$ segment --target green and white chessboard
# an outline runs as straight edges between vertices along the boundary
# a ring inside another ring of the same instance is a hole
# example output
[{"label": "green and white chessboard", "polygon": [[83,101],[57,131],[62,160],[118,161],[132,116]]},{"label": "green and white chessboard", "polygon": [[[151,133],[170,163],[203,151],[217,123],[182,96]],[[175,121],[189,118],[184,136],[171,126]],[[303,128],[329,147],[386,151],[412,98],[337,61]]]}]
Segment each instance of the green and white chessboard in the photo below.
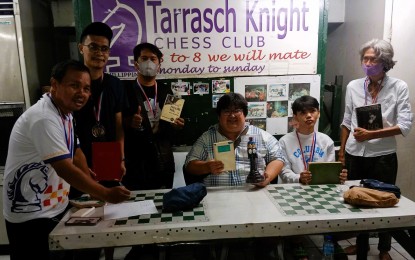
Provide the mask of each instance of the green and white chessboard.
[{"label": "green and white chessboard", "polygon": [[135,197],[130,199],[130,201],[136,201],[153,200],[158,212],[154,214],[145,214],[121,219],[117,219],[113,226],[128,225],[126,226],[139,225],[151,224],[168,223],[178,223],[190,221],[193,222],[203,222],[208,221],[205,211],[203,203],[201,203],[196,207],[191,210],[181,212],[169,213],[162,213],[163,195],[165,193],[157,192],[141,192],[137,193]]},{"label": "green and white chessboard", "polygon": [[377,212],[373,209],[362,209],[345,203],[338,189],[338,185],[334,184],[330,184],[328,185],[290,185],[268,186],[267,188],[270,198],[284,215],[300,215],[323,214],[341,214],[369,212]]}]

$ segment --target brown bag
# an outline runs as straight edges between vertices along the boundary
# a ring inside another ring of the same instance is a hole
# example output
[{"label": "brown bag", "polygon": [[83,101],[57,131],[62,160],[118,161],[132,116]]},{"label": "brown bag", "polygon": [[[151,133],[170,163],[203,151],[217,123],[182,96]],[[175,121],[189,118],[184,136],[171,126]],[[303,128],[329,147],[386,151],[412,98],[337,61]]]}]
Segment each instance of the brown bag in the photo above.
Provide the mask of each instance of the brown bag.
[{"label": "brown bag", "polygon": [[393,193],[380,191],[372,189],[360,187],[353,187],[346,191],[343,195],[345,202],[354,205],[358,206],[379,207],[381,208],[386,207],[391,207],[397,204],[399,200]]}]

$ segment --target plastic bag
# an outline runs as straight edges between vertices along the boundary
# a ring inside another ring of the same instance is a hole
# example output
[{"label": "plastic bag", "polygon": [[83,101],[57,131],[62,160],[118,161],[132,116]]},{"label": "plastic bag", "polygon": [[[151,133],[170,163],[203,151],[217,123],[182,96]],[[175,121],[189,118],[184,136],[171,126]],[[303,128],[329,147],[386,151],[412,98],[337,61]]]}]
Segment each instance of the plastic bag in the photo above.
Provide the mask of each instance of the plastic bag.
[{"label": "plastic bag", "polygon": [[382,208],[387,207],[391,207],[397,204],[399,200],[394,193],[381,191],[376,190],[367,188],[361,187],[352,186],[349,190],[344,193],[343,195],[345,202],[354,205],[358,206],[375,207],[380,207]]},{"label": "plastic bag", "polygon": [[163,195],[163,212],[175,212],[187,210],[191,209],[199,205],[199,204],[206,195],[207,194],[207,190],[205,185],[201,183],[195,183],[186,186],[174,189],[168,192]]},{"label": "plastic bag", "polygon": [[397,198],[400,198],[401,194],[400,188],[395,185],[386,183],[373,179],[364,179],[360,182],[363,187],[377,190],[382,191],[394,193]]}]

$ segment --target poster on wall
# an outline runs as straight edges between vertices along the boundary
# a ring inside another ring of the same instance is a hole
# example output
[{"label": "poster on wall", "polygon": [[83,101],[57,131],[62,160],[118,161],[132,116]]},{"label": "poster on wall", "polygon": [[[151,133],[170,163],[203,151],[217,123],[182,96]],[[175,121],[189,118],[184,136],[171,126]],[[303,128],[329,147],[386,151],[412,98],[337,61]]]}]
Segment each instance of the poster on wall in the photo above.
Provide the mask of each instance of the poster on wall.
[{"label": "poster on wall", "polygon": [[135,78],[136,74],[134,69],[133,48],[141,42],[149,42],[159,47],[164,56],[158,78],[191,78],[275,75],[304,74],[315,74],[317,70],[319,20],[320,4],[314,0],[252,0],[240,1],[220,0],[216,1],[192,0],[161,0],[157,1],[143,0],[90,0],[92,20],[106,23],[112,28],[114,35],[111,45],[111,52],[105,71],[123,79]]},{"label": "poster on wall", "polygon": [[[293,130],[292,113],[291,106],[295,99],[304,95],[311,95],[320,101],[320,75],[291,75],[289,76],[263,77],[236,77],[234,80],[234,92],[239,93],[245,97],[248,102],[248,113],[246,121],[261,128],[274,135],[283,135]],[[318,129],[318,122],[315,127]]]}]

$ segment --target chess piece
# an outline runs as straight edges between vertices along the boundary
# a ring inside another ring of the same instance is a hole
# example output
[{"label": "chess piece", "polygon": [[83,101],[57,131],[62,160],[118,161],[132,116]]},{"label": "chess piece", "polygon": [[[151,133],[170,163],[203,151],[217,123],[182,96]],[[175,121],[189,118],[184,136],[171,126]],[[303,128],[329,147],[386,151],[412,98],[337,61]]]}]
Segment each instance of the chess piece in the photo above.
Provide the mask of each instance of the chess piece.
[{"label": "chess piece", "polygon": [[246,182],[247,183],[258,183],[264,181],[264,177],[260,174],[257,168],[257,159],[258,157],[255,142],[253,141],[253,137],[249,137],[248,146],[248,157],[250,161],[250,171],[247,177]]}]

